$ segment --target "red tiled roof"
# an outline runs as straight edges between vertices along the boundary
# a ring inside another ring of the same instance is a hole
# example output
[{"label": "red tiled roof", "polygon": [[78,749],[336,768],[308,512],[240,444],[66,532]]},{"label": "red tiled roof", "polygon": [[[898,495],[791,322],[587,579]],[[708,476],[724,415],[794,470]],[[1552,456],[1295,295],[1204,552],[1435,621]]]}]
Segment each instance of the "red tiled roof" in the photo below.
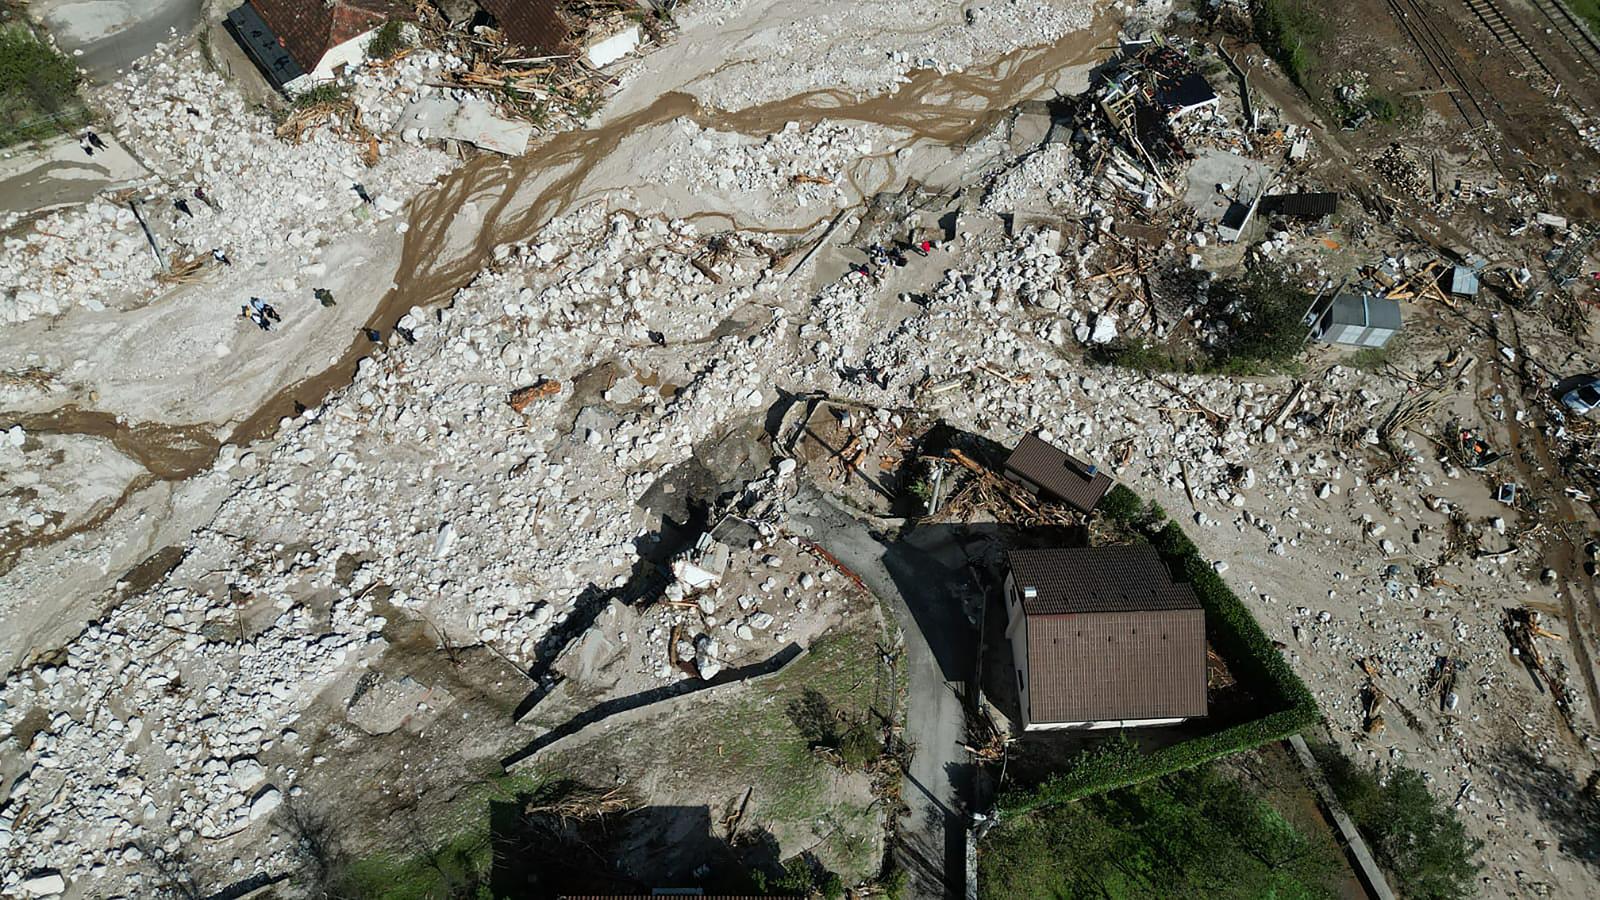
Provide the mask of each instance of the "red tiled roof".
[{"label": "red tiled roof", "polygon": [[1091,512],[1112,485],[1112,479],[1103,472],[1088,473],[1089,465],[1032,434],[1023,437],[1005,463],[1005,475],[1012,480],[1021,482],[1035,490],[1056,498],[1085,513]]},{"label": "red tiled roof", "polygon": [[510,42],[526,49],[546,54],[558,53],[570,35],[570,29],[560,13],[560,3],[556,0],[479,0],[479,6],[493,17],[502,35]]},{"label": "red tiled roof", "polygon": [[307,72],[313,71],[328,50],[378,27],[390,18],[410,17],[411,9],[397,0],[272,0],[248,0],[293,59]]}]

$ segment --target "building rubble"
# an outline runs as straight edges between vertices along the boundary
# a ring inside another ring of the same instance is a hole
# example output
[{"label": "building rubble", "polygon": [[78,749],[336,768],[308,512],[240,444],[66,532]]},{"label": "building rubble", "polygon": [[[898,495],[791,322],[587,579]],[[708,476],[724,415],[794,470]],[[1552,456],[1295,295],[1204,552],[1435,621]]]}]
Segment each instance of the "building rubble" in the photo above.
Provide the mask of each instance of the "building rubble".
[{"label": "building rubble", "polygon": [[[744,227],[678,216],[661,197],[591,197],[492,252],[491,262],[443,305],[404,314],[405,340],[375,344],[346,385],[251,446],[224,445],[196,480],[222,498],[166,573],[126,591],[62,646],[32,654],[1,687],[0,885],[12,892],[154,893],[151,860],[207,854],[236,881],[295,869],[300,850],[278,823],[316,785],[340,778],[343,752],[406,728],[437,737],[456,698],[443,679],[383,672],[404,623],[424,623],[427,647],[449,655],[479,648],[530,679],[518,735],[541,737],[593,704],[734,674],[817,636],[864,598],[855,580],[785,527],[808,473],[759,434],[784,400],[819,392],[849,409],[870,472],[918,421],[937,421],[1006,444],[1036,430],[1156,500],[1192,533],[1317,696],[1340,746],[1365,762],[1413,764],[1454,795],[1495,879],[1546,866],[1549,829],[1500,783],[1506,742],[1571,769],[1600,749],[1587,693],[1535,612],[1585,588],[1550,569],[1547,548],[1571,537],[1533,507],[1496,502],[1497,488],[1540,473],[1475,447],[1478,424],[1536,430],[1565,451],[1600,447],[1600,433],[1575,415],[1543,426],[1522,397],[1492,379],[1494,361],[1433,341],[1372,367],[1321,354],[1294,376],[1154,374],[1090,362],[1095,350],[1130,341],[1211,340],[1220,328],[1205,300],[1213,269],[1246,253],[1184,197],[1192,167],[1228,154],[1276,178],[1202,186],[1207,207],[1254,203],[1269,190],[1316,191],[1317,138],[1261,107],[1255,130],[1234,127],[1240,98],[1217,77],[1217,103],[1186,104],[1164,131],[1168,155],[1117,145],[1092,93],[1042,124],[1003,120],[947,157],[965,181],[915,210],[899,182],[855,210],[850,176],[865,157],[888,156],[912,171],[916,138],[893,126],[827,118],[752,137],[679,119],[653,148],[651,176],[683,192],[740,194],[775,221],[831,219],[828,230]],[[456,96],[433,83],[462,61],[421,50],[357,76],[352,98],[378,142],[378,160],[331,127],[287,145],[218,78],[159,61],[112,88],[125,107],[119,125],[167,176],[137,190],[147,205],[201,185],[216,207],[153,218],[176,257],[225,248],[237,273],[276,256],[297,261],[277,289],[309,288],[330,234],[405,227],[404,205],[455,163],[403,134],[405,105]],[[836,34],[863,13],[829,5],[826,23],[793,21],[768,36],[793,48],[696,82],[731,109],[784,98],[822,79],[845,94],[886,90],[926,58],[948,72],[1085,26],[1087,7],[1017,3],[971,7],[967,29],[908,39],[884,61],[855,62]],[[4,323],[60,313],[65,303],[129,306],[156,297],[158,267],[128,209],[100,201],[48,216],[6,244]],[[1328,262],[1325,223],[1258,212],[1248,253],[1280,260],[1308,287],[1357,282],[1437,318],[1468,299],[1434,286],[1450,251],[1388,237],[1357,248],[1366,263]],[[938,247],[871,278],[855,266],[871,235],[939,234]],[[1559,334],[1496,341],[1516,358],[1569,359]],[[684,27],[739,18],[739,0],[698,0],[684,9]],[[54,444],[7,430],[0,458],[23,469]],[[1172,52],[1143,58],[1194,89]],[[693,501],[706,504],[703,528],[677,535]],[[1518,280],[1507,261],[1485,268],[1486,285]],[[1390,191],[1413,191],[1397,154]],[[738,465],[713,466],[729,447],[745,453]],[[1348,204],[1375,221],[1380,201]],[[1538,648],[1537,684],[1523,666]]]}]

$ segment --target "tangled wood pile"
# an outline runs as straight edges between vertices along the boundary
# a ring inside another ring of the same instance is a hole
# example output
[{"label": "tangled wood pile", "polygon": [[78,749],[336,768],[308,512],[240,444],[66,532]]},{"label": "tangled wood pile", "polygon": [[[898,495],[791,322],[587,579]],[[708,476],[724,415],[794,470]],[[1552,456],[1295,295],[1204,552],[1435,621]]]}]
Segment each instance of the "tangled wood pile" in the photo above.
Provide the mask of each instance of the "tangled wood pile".
[{"label": "tangled wood pile", "polygon": [[174,260],[168,271],[156,274],[156,280],[161,283],[169,285],[190,283],[197,280],[200,272],[209,258],[209,255],[196,255]]},{"label": "tangled wood pile", "polygon": [[591,820],[631,811],[639,805],[624,793],[621,787],[607,791],[580,785],[574,785],[563,791],[556,797],[529,801],[523,809],[526,816],[548,815],[564,820]]},{"label": "tangled wood pile", "polygon": [[996,474],[958,449],[951,448],[948,458],[933,458],[938,461],[957,463],[970,473],[961,485],[928,521],[949,522],[968,522],[991,517],[996,521],[1029,527],[1049,525],[1070,526],[1081,524],[1081,518],[1068,507],[1043,503],[1016,484]]},{"label": "tangled wood pile", "polygon": [[1541,637],[1561,641],[1561,636],[1542,628],[1538,611],[1525,607],[1504,609],[1502,625],[1511,647],[1511,653],[1521,661],[1535,679],[1535,683],[1543,690],[1547,689],[1554,699],[1558,711],[1569,729],[1573,728],[1572,698],[1569,690],[1551,669],[1534,639]]},{"label": "tangled wood pile", "polygon": [[362,146],[363,165],[372,166],[379,160],[379,143],[376,137],[365,125],[359,108],[349,98],[340,98],[315,103],[296,109],[274,130],[277,138],[297,144],[302,143],[317,127],[326,125],[349,142]]},{"label": "tangled wood pile", "polygon": [[554,396],[560,391],[561,385],[559,381],[551,379],[543,379],[535,384],[514,390],[509,394],[508,403],[514,411],[521,413],[534,401]]},{"label": "tangled wood pile", "polygon": [[42,391],[48,390],[58,384],[58,379],[54,374],[40,366],[31,366],[24,368],[0,371],[0,385],[16,388],[27,388]]},{"label": "tangled wood pile", "polygon": [[598,108],[613,80],[582,63],[578,42],[569,38],[561,53],[533,57],[489,28],[470,32],[464,23],[453,25],[427,3],[418,6],[418,25],[426,42],[467,61],[466,68],[444,73],[439,85],[473,91],[495,101],[503,114],[525,120],[542,129],[557,130],[583,121]]}]

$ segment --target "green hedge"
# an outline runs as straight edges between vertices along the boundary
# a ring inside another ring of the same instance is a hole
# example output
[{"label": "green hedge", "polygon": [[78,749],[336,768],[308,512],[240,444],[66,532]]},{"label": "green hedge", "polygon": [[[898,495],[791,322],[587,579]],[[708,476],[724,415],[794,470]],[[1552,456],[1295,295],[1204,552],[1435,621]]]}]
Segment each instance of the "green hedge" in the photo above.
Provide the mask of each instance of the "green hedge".
[{"label": "green hedge", "polygon": [[[1004,791],[997,805],[1002,814],[1015,815],[1052,804],[1070,802],[1193,767],[1230,754],[1289,737],[1317,722],[1321,717],[1314,698],[1246,608],[1176,523],[1169,522],[1147,537],[1160,553],[1181,563],[1185,575],[1206,612],[1209,638],[1240,680],[1248,684],[1271,704],[1272,713],[1145,754],[1120,734],[1078,755],[1063,772],[1052,776],[1036,788]],[[1119,495],[1108,511],[1126,525],[1131,517],[1148,515],[1147,508],[1132,491],[1118,485],[1113,492]]]}]

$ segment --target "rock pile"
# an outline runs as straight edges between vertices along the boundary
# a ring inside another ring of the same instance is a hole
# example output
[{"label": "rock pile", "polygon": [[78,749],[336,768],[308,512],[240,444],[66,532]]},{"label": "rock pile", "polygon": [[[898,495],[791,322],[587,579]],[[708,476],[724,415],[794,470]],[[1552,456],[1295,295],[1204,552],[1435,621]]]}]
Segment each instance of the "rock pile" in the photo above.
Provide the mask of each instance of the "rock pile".
[{"label": "rock pile", "polygon": [[[443,90],[425,85],[431,74],[460,62],[428,52],[414,53],[392,67],[357,74],[350,94],[367,126],[378,135],[378,164],[368,168],[361,158],[366,148],[329,128],[313,128],[303,143],[290,144],[274,136],[272,119],[251,107],[227,80],[200,65],[196,50],[173,57],[159,51],[105,90],[104,105],[116,111],[110,127],[157,174],[136,192],[140,213],[155,232],[168,265],[190,258],[208,260],[213,248],[222,250],[241,267],[292,257],[313,262],[319,247],[337,235],[366,227],[399,211],[407,201],[450,168],[451,159],[437,151],[401,143],[386,133],[409,98]],[[161,270],[133,211],[126,203],[105,198],[44,217],[26,234],[6,239],[0,261],[0,323],[16,323],[36,316],[59,314],[75,303],[91,310],[143,302],[163,288],[153,277]],[[359,183],[375,203],[366,206],[352,187]]]}]

